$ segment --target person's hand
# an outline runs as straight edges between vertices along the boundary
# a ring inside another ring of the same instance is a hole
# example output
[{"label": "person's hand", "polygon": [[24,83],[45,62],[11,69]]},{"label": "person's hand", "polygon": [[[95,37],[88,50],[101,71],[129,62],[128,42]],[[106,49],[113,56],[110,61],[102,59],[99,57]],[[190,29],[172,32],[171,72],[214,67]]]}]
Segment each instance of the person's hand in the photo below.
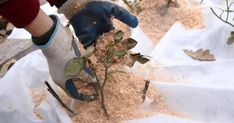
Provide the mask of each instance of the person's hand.
[{"label": "person's hand", "polygon": [[114,17],[119,20],[131,27],[133,28],[137,27],[138,23],[138,22],[137,18],[129,13],[128,11],[121,7],[117,5],[110,2],[98,1],[93,1],[86,3],[74,16],[70,18],[70,22],[72,25],[75,31],[76,35],[85,48],[86,48],[95,42],[100,35],[113,29],[115,27],[113,27],[111,18]]},{"label": "person's hand", "polygon": [[71,32],[70,29],[66,28],[62,26],[57,16],[50,16],[56,24],[56,26],[54,31],[51,36],[50,40],[44,45],[38,45],[34,44],[39,48],[40,48],[47,59],[49,70],[51,76],[53,81],[63,89],[69,95],[73,98],[85,101],[90,101],[95,99],[95,94],[91,95],[86,95],[79,92],[75,86],[73,82],[73,79],[77,78],[83,81],[84,82],[91,83],[95,83],[96,81],[95,77],[91,76],[93,75],[91,69],[88,68],[82,69],[78,76],[66,76],[65,73],[65,69],[68,62],[72,59],[77,57],[81,57],[75,41]]}]

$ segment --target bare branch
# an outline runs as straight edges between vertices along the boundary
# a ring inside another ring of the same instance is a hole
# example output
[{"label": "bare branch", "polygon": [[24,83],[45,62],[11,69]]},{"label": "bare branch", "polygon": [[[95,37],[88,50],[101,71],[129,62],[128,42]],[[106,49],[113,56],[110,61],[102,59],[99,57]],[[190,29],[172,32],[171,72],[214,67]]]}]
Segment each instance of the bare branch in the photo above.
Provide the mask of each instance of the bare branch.
[{"label": "bare branch", "polygon": [[214,10],[213,8],[210,8],[213,14],[222,21],[227,24],[233,27],[234,27],[234,25],[227,20],[225,20],[218,15]]},{"label": "bare branch", "polygon": [[44,82],[48,88],[47,90],[54,96],[61,105],[71,113],[74,115],[77,114],[67,106],[61,99],[53,89],[47,81]]}]

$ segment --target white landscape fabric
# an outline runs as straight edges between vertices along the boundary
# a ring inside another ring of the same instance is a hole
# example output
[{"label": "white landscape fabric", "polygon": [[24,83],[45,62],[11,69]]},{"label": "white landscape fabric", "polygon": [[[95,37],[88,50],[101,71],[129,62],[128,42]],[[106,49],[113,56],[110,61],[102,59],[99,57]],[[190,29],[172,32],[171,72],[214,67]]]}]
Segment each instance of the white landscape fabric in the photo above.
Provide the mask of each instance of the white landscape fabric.
[{"label": "white landscape fabric", "polygon": [[[145,52],[143,54],[152,56],[151,65],[157,67],[148,68],[149,65],[142,66],[150,69],[145,71],[145,76],[143,77],[155,76],[156,79],[151,79],[152,83],[157,90],[159,90],[169,108],[184,115],[183,117],[178,117],[161,114],[142,119],[138,119],[126,122],[135,123],[234,123],[234,75],[234,45],[227,45],[226,42],[232,29],[232,28],[219,21],[209,12],[205,11],[205,16],[206,28],[190,30],[186,29],[179,23],[175,23],[155,48],[153,48],[147,36],[139,28],[133,31],[132,37],[139,41],[139,44],[144,44],[134,50]],[[28,55],[18,61],[0,81],[1,88],[0,91],[0,122],[5,123],[72,123],[71,119],[68,115],[52,96],[50,96],[42,101],[37,108],[41,113],[43,118],[41,119],[37,118],[34,113],[34,105],[32,100],[31,91],[34,90],[46,89],[43,80],[51,80],[49,74],[46,60],[41,51],[36,51]],[[215,55],[216,61],[197,61],[186,55],[183,51],[183,49],[195,50],[200,48],[209,49],[211,53]],[[175,76],[171,79],[166,80],[159,77],[164,75]]]}]

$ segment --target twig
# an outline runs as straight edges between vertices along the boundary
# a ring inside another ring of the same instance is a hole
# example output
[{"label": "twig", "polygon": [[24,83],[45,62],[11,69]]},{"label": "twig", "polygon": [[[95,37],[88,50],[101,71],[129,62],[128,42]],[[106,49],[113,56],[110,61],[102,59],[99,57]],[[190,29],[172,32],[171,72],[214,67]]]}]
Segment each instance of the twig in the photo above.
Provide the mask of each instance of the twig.
[{"label": "twig", "polygon": [[[234,27],[234,23],[233,25],[230,21],[229,23],[229,14],[234,11],[229,9],[231,8],[231,7],[234,3],[234,2],[231,2],[229,6],[229,4],[228,0],[226,0],[226,10],[219,8],[218,9],[222,11],[220,15],[219,15],[215,12],[213,8],[210,8],[213,14],[222,21],[227,24],[233,27]],[[222,16],[226,11],[226,18],[224,19],[223,20]]]},{"label": "twig", "polygon": [[143,96],[142,97],[144,103],[146,95],[146,94],[149,86],[150,82],[151,81],[147,80],[146,79],[145,84],[143,91]]},{"label": "twig", "polygon": [[234,27],[234,25],[231,23],[218,16],[216,12],[215,12],[213,8],[210,8],[213,14],[222,21],[227,24],[233,27]]},{"label": "twig", "polygon": [[110,48],[117,45],[115,42],[114,44],[113,44],[110,46],[108,48],[105,52],[104,64],[103,64],[105,68],[105,77],[102,85],[101,87],[102,91],[104,87],[108,78],[108,73],[109,65],[108,67],[109,63],[109,60]]},{"label": "twig", "polygon": [[109,119],[109,113],[108,115],[107,110],[105,106],[105,103],[103,91],[100,80],[99,79],[94,68],[90,63],[89,65],[92,70],[93,70],[95,78],[96,78],[97,84],[97,90],[96,88],[97,94],[99,90],[100,91],[101,101],[101,105],[104,112],[107,118]]},{"label": "twig", "polygon": [[101,87],[101,89],[103,89],[105,85],[108,78],[108,67],[105,67],[105,78]]},{"label": "twig", "polygon": [[48,81],[43,82],[45,83],[48,88],[47,90],[54,96],[61,105],[71,113],[74,115],[77,114],[67,106],[61,99],[57,94],[52,88],[48,82]]}]

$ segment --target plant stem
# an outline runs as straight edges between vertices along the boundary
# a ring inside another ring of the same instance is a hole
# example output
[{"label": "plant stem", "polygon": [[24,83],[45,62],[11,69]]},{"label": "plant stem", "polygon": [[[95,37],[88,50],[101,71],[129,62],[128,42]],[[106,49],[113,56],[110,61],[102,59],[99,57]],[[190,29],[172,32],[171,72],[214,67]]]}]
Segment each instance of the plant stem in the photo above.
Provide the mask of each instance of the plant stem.
[{"label": "plant stem", "polygon": [[97,83],[97,91],[101,92],[100,93],[101,99],[101,105],[104,112],[107,118],[109,118],[109,113],[108,115],[107,110],[105,106],[104,94],[102,88],[101,87],[101,83],[98,77],[94,68],[94,66],[93,68],[91,64],[90,67],[94,72],[94,75],[96,79]]},{"label": "plant stem", "polygon": [[108,78],[108,70],[109,68],[105,66],[105,76],[101,89],[102,87],[102,91],[104,87]]},{"label": "plant stem", "polygon": [[47,90],[54,96],[61,105],[71,113],[74,115],[77,114],[67,106],[61,99],[53,89],[48,82],[48,81],[43,82],[45,83],[48,88]]},{"label": "plant stem", "polygon": [[213,14],[222,21],[227,24],[233,27],[234,27],[234,25],[226,20],[225,20],[217,15],[217,14],[214,10],[213,8],[210,8]]}]

